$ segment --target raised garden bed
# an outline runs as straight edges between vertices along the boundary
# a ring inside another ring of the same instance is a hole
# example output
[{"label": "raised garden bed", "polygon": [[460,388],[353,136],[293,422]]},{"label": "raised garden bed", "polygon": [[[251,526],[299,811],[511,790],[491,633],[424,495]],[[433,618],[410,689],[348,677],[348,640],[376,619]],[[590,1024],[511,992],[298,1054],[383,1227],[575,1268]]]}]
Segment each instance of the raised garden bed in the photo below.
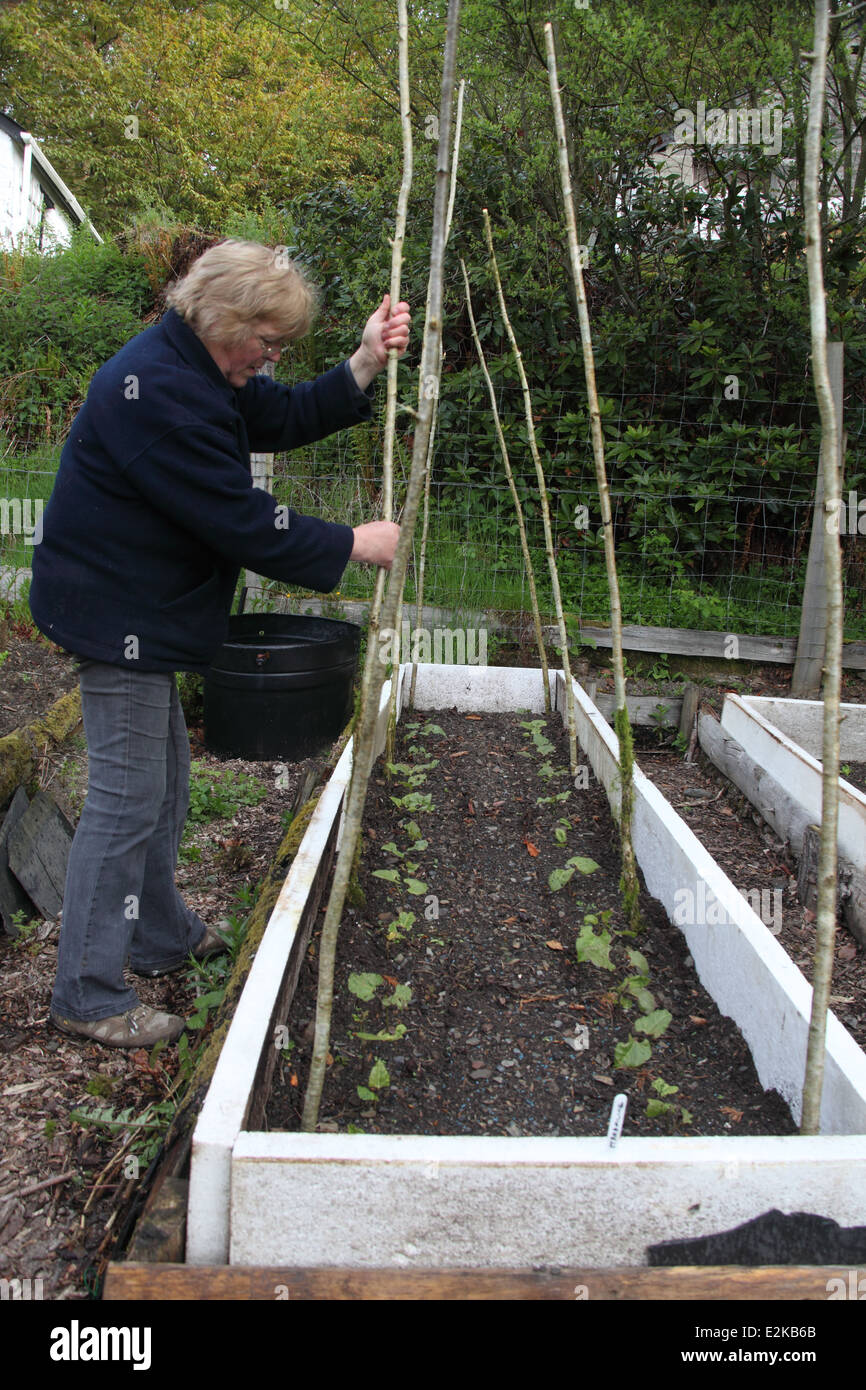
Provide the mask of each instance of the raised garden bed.
[{"label": "raised garden bed", "polygon": [[[815,913],[798,899],[798,862],[791,846],[778,837],[740,789],[704,755],[688,764],[679,751],[658,745],[638,749],[637,758],[641,767],[752,906],[804,976],[811,982],[815,941]],[[866,1048],[866,951],[841,930],[837,932],[830,1006],[861,1048]]]},{"label": "raised garden bed", "polygon": [[[320,1127],[378,1133],[541,1135],[604,1135],[617,1091],[629,1097],[623,1134],[794,1133],[790,1112],[778,1096],[762,1091],[742,1036],[698,982],[683,938],[656,901],[640,895],[645,927],[637,940],[629,935],[618,887],[620,868],[617,835],[603,788],[585,764],[572,787],[566,733],[557,715],[547,719],[437,711],[433,717],[405,715],[398,729],[395,776],[387,778],[384,755],[378,761],[367,797],[363,861],[359,878],[366,905],[347,908],[340,936],[329,1070]],[[270,1093],[266,1128],[298,1130],[315,1016],[318,962],[315,940],[304,962],[290,1017],[290,1040]],[[370,1090],[371,1073],[386,1083]]]},{"label": "raised garden bed", "polygon": [[[821,823],[823,765],[821,761],[823,709],[821,702],[728,695],[722,713],[722,728],[772,780],[774,795],[754,797],[763,814],[783,838],[789,839],[796,853],[811,856],[817,845],[817,834],[808,829]],[[838,840],[840,901],[843,916],[854,935],[866,945],[866,793],[839,776]],[[844,702],[840,708],[839,744],[841,762],[862,760],[866,754],[866,706]]]},{"label": "raised garden bed", "polygon": [[[260,947],[200,1118],[193,1143],[187,1252],[190,1263],[368,1267],[526,1266],[538,1263],[620,1266],[644,1263],[647,1245],[673,1236],[686,1237],[724,1229],[778,1205],[781,1191],[787,1209],[817,1212],[849,1225],[863,1220],[864,1207],[852,1166],[866,1156],[866,1058],[835,1018],[830,1018],[821,1137],[624,1137],[612,1151],[603,1135],[588,1138],[267,1133],[261,1130],[270,1074],[287,1038],[283,1025],[312,924],[306,897],[333,829],[350,768],[348,749],[322,796]],[[643,775],[636,771],[635,846],[648,888],[672,914],[675,894],[690,892],[697,911],[681,927],[702,983],[747,1039],[763,1089],[778,1091],[797,1117],[811,991],[766,927]],[[420,667],[417,709],[544,710],[539,671]],[[616,805],[615,737],[577,686],[580,746]],[[561,676],[552,676],[558,709],[565,703]],[[700,905],[712,899],[723,911],[701,917]],[[385,707],[378,728],[384,741]]]}]

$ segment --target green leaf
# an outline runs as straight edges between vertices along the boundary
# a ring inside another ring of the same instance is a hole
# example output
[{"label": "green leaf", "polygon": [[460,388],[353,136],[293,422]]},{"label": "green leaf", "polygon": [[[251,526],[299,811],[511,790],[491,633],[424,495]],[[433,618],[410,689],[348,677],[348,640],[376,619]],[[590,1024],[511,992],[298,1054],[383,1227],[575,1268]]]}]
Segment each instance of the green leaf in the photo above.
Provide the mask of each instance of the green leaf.
[{"label": "green leaf", "polygon": [[630,963],[633,969],[648,980],[650,972],[648,964],[644,955],[637,950],[627,947],[627,952]]},{"label": "green leaf", "polygon": [[548,878],[548,884],[552,892],[558,892],[573,876],[574,868],[559,868],[551,871]]},{"label": "green leaf", "polygon": [[417,896],[424,895],[427,889],[427,883],[417,879],[408,877],[403,879],[403,883],[409,893]]},{"label": "green leaf", "polygon": [[354,1036],[359,1039],[365,1041],[390,1042],[398,1041],[406,1034],[407,1029],[405,1024],[400,1023],[396,1025],[392,1034],[385,1031],[381,1031],[377,1033],[356,1032]]},{"label": "green leaf", "polygon": [[195,1007],[197,1012],[202,1013],[220,1004],[224,998],[225,990],[224,988],[211,991],[199,996],[195,1000]]},{"label": "green leaf", "polygon": [[353,972],[349,977],[348,985],[349,991],[362,1000],[367,1001],[372,999],[376,989],[384,982],[380,975],[368,972],[358,973]]},{"label": "green leaf", "polygon": [[687,1109],[683,1108],[680,1115],[681,1123],[686,1124],[690,1124],[694,1121],[692,1115]]},{"label": "green leaf", "polygon": [[367,1087],[359,1085],[356,1089],[360,1099],[374,1101],[377,1099],[376,1095],[370,1090]]},{"label": "green leaf", "polygon": [[401,1009],[407,1007],[412,997],[412,988],[407,984],[398,984],[395,988],[393,994],[383,1000],[384,1007],[388,1007],[392,1006]]},{"label": "green leaf", "polygon": [[382,869],[373,871],[373,876],[378,877],[390,882],[399,882],[400,875],[396,869]]},{"label": "green leaf", "polygon": [[630,977],[624,982],[628,991],[637,1001],[642,1013],[651,1014],[656,1008],[654,996],[645,986],[643,982],[643,977]]},{"label": "green leaf", "polygon": [[376,1090],[390,1086],[390,1075],[384,1062],[382,1059],[376,1059],[368,1078],[368,1085],[372,1088]]},{"label": "green leaf", "polygon": [[657,1099],[651,1099],[647,1101],[646,1114],[648,1118],[655,1118],[667,1114],[674,1108],[670,1103]]},{"label": "green leaf", "polygon": [[588,875],[599,869],[600,865],[590,858],[579,856],[574,856],[567,861],[568,866],[572,866],[584,875]]},{"label": "green leaf", "polygon": [[652,1049],[649,1043],[636,1040],[630,1035],[627,1041],[616,1044],[614,1051],[615,1063],[615,1068],[635,1068],[643,1065],[650,1058]]},{"label": "green leaf", "polygon": [[651,1089],[655,1090],[659,1096],[663,1096],[675,1094],[679,1091],[679,1087],[667,1083],[661,1078],[656,1078],[651,1084]]},{"label": "green leaf", "polygon": [[663,1008],[652,1012],[635,1022],[634,1026],[635,1030],[645,1033],[653,1037],[659,1037],[666,1031],[672,1020],[672,1014]]},{"label": "green leaf", "polygon": [[611,934],[603,930],[597,937],[593,932],[591,925],[585,923],[578,937],[576,947],[578,961],[590,963],[604,969],[613,970],[614,966],[610,958]]},{"label": "green leaf", "polygon": [[382,846],[382,850],[393,854],[400,858],[403,858],[403,852],[399,850],[394,842],[390,841]]}]

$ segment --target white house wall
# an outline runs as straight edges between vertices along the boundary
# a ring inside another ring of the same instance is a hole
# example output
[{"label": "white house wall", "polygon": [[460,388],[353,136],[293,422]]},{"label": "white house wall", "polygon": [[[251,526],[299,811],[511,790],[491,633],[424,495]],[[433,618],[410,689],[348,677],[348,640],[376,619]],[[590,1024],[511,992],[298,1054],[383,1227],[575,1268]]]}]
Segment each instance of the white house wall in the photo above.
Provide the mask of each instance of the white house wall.
[{"label": "white house wall", "polygon": [[44,213],[45,193],[38,177],[38,167],[35,161],[29,161],[30,173],[26,190],[22,189],[24,170],[24,152],[6,132],[0,132],[0,244],[8,250],[16,246],[25,238],[38,233],[42,223],[43,248],[68,245],[71,240],[71,223],[66,214],[56,207]]}]

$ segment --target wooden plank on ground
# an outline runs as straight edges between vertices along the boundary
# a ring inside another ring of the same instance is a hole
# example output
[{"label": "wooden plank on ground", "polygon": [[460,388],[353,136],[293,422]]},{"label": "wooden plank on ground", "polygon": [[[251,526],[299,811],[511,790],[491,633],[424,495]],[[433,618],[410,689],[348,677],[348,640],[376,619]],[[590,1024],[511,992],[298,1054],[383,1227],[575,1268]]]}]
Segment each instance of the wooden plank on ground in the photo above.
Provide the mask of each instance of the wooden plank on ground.
[{"label": "wooden plank on ground", "polygon": [[689,683],[684,690],[680,715],[679,732],[687,743],[691,738],[695,725],[702,692],[701,687],[694,683]]},{"label": "wooden plank on ground", "polygon": [[74,829],[51,797],[40,791],[10,833],[8,843],[9,863],[12,871],[30,896],[44,918],[57,918],[61,912],[67,865]]},{"label": "wooden plank on ground", "polygon": [[802,804],[789,794],[764,768],[760,767],[741,745],[726,732],[713,714],[701,713],[698,718],[698,735],[701,749],[715,766],[742,791],[783,842],[789,843],[798,856],[801,852],[804,835],[812,818]]},{"label": "wooden plank on ground", "polygon": [[806,827],[798,868],[798,880],[797,884],[798,898],[802,905],[817,914],[817,889],[818,863],[820,844],[820,827],[813,824]]},{"label": "wooden plank on ground", "polygon": [[17,911],[24,911],[29,919],[37,916],[38,911],[14,874],[10,871],[8,855],[8,839],[11,832],[27,811],[29,800],[23,788],[19,787],[15,792],[0,828],[0,927],[10,935],[17,935],[13,919]]},{"label": "wooden plank on ground", "polygon": [[177,1264],[182,1261],[185,1250],[185,1224],[189,1184],[187,1180],[167,1176],[163,1181],[153,1202],[137,1225],[129,1249],[129,1260],[152,1265],[156,1263]]},{"label": "wooden plank on ground", "polygon": [[707,1267],[644,1267],[613,1269],[531,1269],[363,1270],[238,1266],[198,1266],[109,1263],[103,1291],[103,1300],[182,1300],[341,1301],[345,1300],[420,1301],[536,1300],[595,1301],[666,1300],[671,1301],[728,1300],[827,1300],[829,1280],[839,1277],[847,1288],[849,1269],[835,1266]]},{"label": "wooden plank on ground", "polygon": [[[661,728],[677,727],[680,720],[682,701],[680,697],[656,696],[626,696],[626,702],[630,723],[634,726],[641,726]],[[615,707],[615,695],[602,693],[593,696],[596,706],[608,723],[613,724]]]},{"label": "wooden plank on ground", "polygon": [[[695,630],[628,625],[623,628],[623,647],[628,650],[680,655],[710,657],[722,660],[742,660],[791,664],[795,656],[795,642],[791,639]],[[598,646],[609,647],[613,644],[609,628],[581,623],[580,627],[581,637],[590,639]]]}]

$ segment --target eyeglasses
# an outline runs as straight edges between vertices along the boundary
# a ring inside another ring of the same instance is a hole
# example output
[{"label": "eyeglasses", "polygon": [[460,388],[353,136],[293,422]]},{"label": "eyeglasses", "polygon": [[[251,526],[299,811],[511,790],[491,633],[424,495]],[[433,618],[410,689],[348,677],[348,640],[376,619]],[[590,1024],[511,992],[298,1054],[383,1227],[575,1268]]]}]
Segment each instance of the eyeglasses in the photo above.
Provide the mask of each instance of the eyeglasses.
[{"label": "eyeglasses", "polygon": [[278,359],[285,345],[279,340],[267,340],[256,333],[255,337],[261,348],[263,354],[269,358],[275,353]]}]

